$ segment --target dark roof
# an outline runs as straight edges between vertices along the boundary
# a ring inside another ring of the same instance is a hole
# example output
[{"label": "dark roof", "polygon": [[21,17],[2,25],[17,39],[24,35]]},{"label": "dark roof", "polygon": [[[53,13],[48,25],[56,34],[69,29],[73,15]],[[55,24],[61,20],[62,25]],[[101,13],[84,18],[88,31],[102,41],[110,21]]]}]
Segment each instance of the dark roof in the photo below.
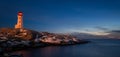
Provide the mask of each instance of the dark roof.
[{"label": "dark roof", "polygon": [[20,10],[18,13],[22,13]]}]

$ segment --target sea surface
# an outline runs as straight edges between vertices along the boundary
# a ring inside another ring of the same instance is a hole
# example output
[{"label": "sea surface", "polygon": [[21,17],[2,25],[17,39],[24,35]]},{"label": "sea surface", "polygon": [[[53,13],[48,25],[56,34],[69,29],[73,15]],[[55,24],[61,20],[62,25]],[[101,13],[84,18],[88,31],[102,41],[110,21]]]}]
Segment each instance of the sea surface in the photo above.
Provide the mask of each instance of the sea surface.
[{"label": "sea surface", "polygon": [[88,40],[92,42],[89,43],[76,45],[64,46],[51,46],[38,48],[26,50],[15,51],[14,53],[17,54],[23,54],[24,57],[120,57],[120,40],[114,39],[90,39]]}]

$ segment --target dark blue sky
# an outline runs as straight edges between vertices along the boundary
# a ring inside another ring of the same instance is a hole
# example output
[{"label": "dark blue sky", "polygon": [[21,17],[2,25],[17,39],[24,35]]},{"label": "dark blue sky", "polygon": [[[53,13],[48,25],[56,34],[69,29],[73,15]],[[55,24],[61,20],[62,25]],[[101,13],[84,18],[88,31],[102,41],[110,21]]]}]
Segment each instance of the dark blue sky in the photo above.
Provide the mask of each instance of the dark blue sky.
[{"label": "dark blue sky", "polygon": [[17,17],[17,13],[18,11],[22,11],[24,15],[23,20],[24,18],[24,27],[27,28],[40,31],[58,32],[72,32],[89,31],[98,31],[103,30],[98,28],[106,28],[110,30],[115,29],[119,29],[120,27],[120,1],[118,0],[0,0],[0,27],[14,27],[15,23],[16,25]]}]

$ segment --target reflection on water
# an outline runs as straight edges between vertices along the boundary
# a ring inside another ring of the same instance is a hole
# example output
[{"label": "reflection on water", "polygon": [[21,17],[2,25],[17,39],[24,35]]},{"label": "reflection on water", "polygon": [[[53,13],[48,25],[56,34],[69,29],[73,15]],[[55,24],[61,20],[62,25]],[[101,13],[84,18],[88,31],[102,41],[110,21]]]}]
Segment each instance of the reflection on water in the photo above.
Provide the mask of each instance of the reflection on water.
[{"label": "reflection on water", "polygon": [[119,55],[120,51],[120,40],[103,39],[95,39],[93,40],[89,40],[93,42],[86,44],[75,45],[69,46],[52,46],[40,48],[29,50],[27,50],[17,51],[13,53],[19,54],[23,54],[24,56],[25,57],[120,57],[120,53]]}]

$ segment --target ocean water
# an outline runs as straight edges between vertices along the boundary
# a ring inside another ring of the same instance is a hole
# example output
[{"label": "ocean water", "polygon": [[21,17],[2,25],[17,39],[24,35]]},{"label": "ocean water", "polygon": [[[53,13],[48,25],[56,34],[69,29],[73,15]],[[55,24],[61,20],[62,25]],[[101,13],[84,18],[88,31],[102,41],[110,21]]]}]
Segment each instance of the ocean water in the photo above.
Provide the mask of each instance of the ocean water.
[{"label": "ocean water", "polygon": [[23,50],[14,52],[14,53],[19,54],[23,54],[24,57],[120,57],[120,40],[114,39],[90,39],[88,40],[92,42],[89,43],[76,45],[64,46],[51,46],[39,48],[37,48],[29,50]]}]

